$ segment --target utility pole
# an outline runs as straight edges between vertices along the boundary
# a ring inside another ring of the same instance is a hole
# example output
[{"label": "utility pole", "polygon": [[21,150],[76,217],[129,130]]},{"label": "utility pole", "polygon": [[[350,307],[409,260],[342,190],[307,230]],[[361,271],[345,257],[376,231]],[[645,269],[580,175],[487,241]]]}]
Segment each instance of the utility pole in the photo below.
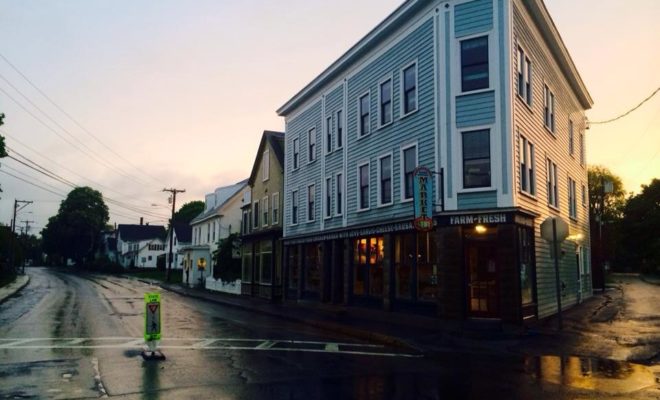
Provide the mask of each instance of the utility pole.
[{"label": "utility pole", "polygon": [[[36,221],[22,220],[24,221],[20,221],[25,223],[25,232],[24,230],[25,238],[25,248],[27,252],[28,246],[28,241],[29,229],[30,229],[29,225],[30,223],[34,223]],[[24,275],[25,271],[26,259],[25,254],[24,254],[22,266],[22,272]]]},{"label": "utility pole", "polygon": [[[15,199],[13,212],[13,216],[11,228],[11,236],[10,253],[11,251],[10,264],[11,268],[14,268],[15,259],[14,238],[15,234],[16,222],[17,212],[24,208],[28,205],[33,203],[33,201],[19,200]],[[18,208],[19,203],[24,205]]]},{"label": "utility pole", "polygon": [[169,247],[168,267],[166,277],[166,281],[170,282],[171,271],[173,255],[173,246],[174,224],[174,217],[175,211],[176,197],[177,193],[185,193],[185,189],[181,190],[173,188],[168,189],[164,187],[163,192],[170,192],[172,196],[171,199],[172,204],[170,224]]}]

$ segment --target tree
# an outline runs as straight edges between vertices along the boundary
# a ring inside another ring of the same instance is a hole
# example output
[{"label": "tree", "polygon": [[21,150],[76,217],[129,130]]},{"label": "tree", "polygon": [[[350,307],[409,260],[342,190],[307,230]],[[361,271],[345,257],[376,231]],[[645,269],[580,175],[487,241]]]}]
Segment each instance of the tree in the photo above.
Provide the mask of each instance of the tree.
[{"label": "tree", "polygon": [[[608,168],[601,166],[591,166],[588,170],[589,208],[590,221],[597,221],[596,215],[600,215],[600,207],[603,203],[603,220],[605,223],[618,221],[623,215],[623,208],[625,205],[626,195],[621,178],[613,173]],[[612,182],[613,189],[611,193],[605,193],[604,186],[605,181]]]},{"label": "tree", "polygon": [[174,215],[174,223],[182,223],[189,224],[191,220],[203,212],[206,204],[202,201],[192,201],[184,204]]},{"label": "tree", "polygon": [[624,260],[635,270],[639,270],[643,272],[660,273],[660,236],[658,232],[660,228],[660,179],[654,179],[649,185],[642,185],[642,192],[629,198],[623,210],[624,216],[621,222],[621,230],[626,234],[621,236],[620,246],[622,250]]},{"label": "tree", "polygon": [[226,282],[232,282],[241,278],[241,261],[240,257],[236,257],[240,248],[240,240],[237,233],[231,233],[228,237],[219,240],[217,250],[213,253],[212,257],[214,265],[213,272],[214,279],[220,279]]},{"label": "tree", "polygon": [[[0,158],[6,157],[7,155],[5,145],[4,138],[1,134],[0,137]],[[3,121],[5,117],[4,113],[0,113],[0,126],[2,126],[4,122]]]},{"label": "tree", "polygon": [[65,259],[73,259],[77,265],[83,265],[84,259],[91,260],[98,246],[100,233],[104,228],[109,218],[108,208],[105,204],[101,193],[89,187],[78,187],[71,191],[60,205],[58,214],[50,218],[48,223],[42,232],[44,250],[51,256],[59,255]]}]

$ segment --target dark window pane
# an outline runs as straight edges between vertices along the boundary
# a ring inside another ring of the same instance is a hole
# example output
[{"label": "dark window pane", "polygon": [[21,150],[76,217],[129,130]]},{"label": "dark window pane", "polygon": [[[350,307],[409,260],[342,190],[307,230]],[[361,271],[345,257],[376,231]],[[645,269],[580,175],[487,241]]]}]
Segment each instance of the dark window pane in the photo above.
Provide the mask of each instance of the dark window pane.
[{"label": "dark window pane", "polygon": [[475,90],[484,88],[488,88],[489,84],[488,57],[488,37],[483,37],[467,40],[461,42],[461,60],[462,82],[462,91],[468,91]]},{"label": "dark window pane", "polygon": [[489,133],[488,129],[480,131],[468,132],[463,133],[463,164],[464,188],[483,187],[490,186],[490,160]]},{"label": "dark window pane", "polygon": [[412,147],[404,150],[404,190],[404,199],[413,198],[413,179],[414,171],[417,166],[416,147]]}]

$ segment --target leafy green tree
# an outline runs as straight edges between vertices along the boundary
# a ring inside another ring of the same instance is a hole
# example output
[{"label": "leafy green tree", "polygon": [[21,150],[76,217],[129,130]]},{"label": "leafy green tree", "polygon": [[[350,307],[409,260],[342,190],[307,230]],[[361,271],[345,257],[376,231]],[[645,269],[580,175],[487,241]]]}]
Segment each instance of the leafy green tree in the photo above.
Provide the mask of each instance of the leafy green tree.
[{"label": "leafy green tree", "polygon": [[78,187],[71,191],[60,205],[58,214],[50,218],[48,223],[42,232],[44,250],[52,256],[57,255],[61,256],[65,259],[73,259],[77,264],[82,266],[85,260],[91,260],[99,244],[99,234],[104,228],[109,218],[109,211],[104,201],[101,193],[89,187]]},{"label": "leafy green tree", "polygon": [[203,201],[192,201],[184,204],[174,215],[174,223],[183,223],[187,224],[198,215],[202,213],[204,210],[205,205]]},{"label": "leafy green tree", "polygon": [[[600,207],[603,203],[603,221],[607,223],[619,220],[623,215],[623,210],[626,200],[626,195],[621,178],[613,173],[608,168],[601,166],[591,166],[588,170],[589,208],[590,221],[597,221],[596,215],[600,215]],[[609,193],[605,193],[604,182],[611,181],[613,190]]]},{"label": "leafy green tree", "polygon": [[660,228],[660,179],[653,179],[649,185],[642,185],[642,192],[629,198],[623,211],[624,216],[621,222],[621,229],[625,234],[621,236],[620,246],[625,260],[633,269],[651,273],[660,273],[660,236],[658,232]]},{"label": "leafy green tree", "polygon": [[240,257],[236,257],[240,248],[240,241],[238,233],[232,233],[227,237],[218,241],[218,248],[212,255],[214,265],[213,272],[214,279],[221,279],[226,282],[232,282],[241,278],[241,261]]}]

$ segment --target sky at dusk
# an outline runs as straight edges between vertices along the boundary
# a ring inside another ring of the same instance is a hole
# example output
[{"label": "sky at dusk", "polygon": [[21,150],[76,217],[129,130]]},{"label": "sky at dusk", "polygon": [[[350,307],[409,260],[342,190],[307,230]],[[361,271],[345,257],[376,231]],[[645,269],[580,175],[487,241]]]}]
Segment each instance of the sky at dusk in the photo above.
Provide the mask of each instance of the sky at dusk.
[{"label": "sky at dusk", "polygon": [[[274,111],[401,4],[400,0],[345,0],[323,1],[301,0],[93,0],[0,0],[0,112],[6,113],[5,124],[0,129],[8,147],[74,184],[92,186],[110,199],[111,223],[138,223],[141,215],[151,224],[166,224],[169,213],[164,186],[187,190],[177,198],[178,204],[201,199],[216,187],[236,183],[249,175],[263,129],[284,130],[284,122]],[[587,115],[591,121],[605,120],[625,112],[660,87],[660,29],[656,26],[660,13],[660,0],[637,0],[626,4],[611,0],[546,0],[546,4],[595,103]],[[593,125],[587,132],[587,162],[604,165],[623,178],[626,190],[635,191],[660,175],[660,93],[629,116],[611,124]],[[9,224],[15,198],[35,201],[16,220],[35,221],[32,233],[42,229],[70,188],[7,158],[1,160],[0,170],[47,188],[48,192],[0,172],[0,223]]]}]

